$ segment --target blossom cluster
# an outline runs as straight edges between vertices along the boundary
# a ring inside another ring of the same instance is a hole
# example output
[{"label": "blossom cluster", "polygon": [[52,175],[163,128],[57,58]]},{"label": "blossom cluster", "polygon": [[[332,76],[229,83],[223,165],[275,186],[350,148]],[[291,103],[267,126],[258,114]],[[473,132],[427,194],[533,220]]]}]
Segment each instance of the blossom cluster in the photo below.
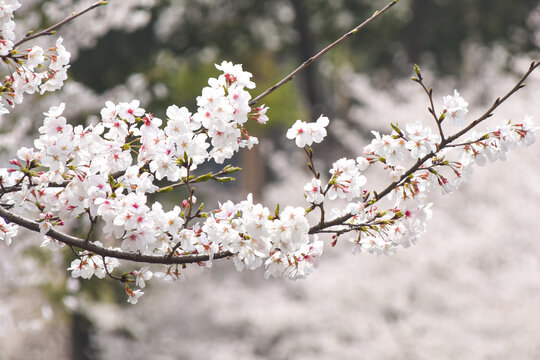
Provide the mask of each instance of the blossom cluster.
[{"label": "blossom cluster", "polygon": [[[68,270],[72,271],[72,276],[75,278],[89,279],[95,276],[100,279],[102,279],[120,265],[119,261],[114,258],[103,257],[90,253],[82,253],[80,257],[72,261]],[[97,245],[103,245],[99,242],[96,242]]]},{"label": "blossom cluster", "polygon": [[0,5],[0,24],[1,28],[0,37],[0,55],[5,56],[9,54],[13,47],[15,39],[15,23],[13,20],[13,15],[14,11],[18,9],[22,5],[16,0],[12,0],[8,1],[3,1]]},{"label": "blossom cluster", "polygon": [[468,103],[462,98],[457,90],[454,90],[454,94],[443,97],[443,113],[446,119],[450,119],[452,125],[457,126],[463,126],[465,116],[468,112]]},{"label": "blossom cluster", "polygon": [[[392,125],[393,131],[386,135],[372,130],[374,138],[364,149],[364,157],[360,156],[356,160],[343,158],[333,164],[326,184],[318,175],[304,186],[304,196],[311,205],[321,207],[333,199],[346,199],[349,203],[343,208],[331,208],[328,212],[328,221],[343,220],[337,224],[326,228],[326,232],[334,232],[334,245],[340,235],[347,233],[354,244],[353,253],[366,252],[381,254],[391,254],[400,246],[407,247],[414,243],[426,229],[427,222],[432,216],[432,203],[427,201],[429,192],[438,187],[444,193],[452,192],[471,177],[473,165],[483,166],[487,160],[505,159],[507,151],[519,145],[528,146],[535,142],[535,130],[529,116],[521,123],[515,124],[505,121],[481,134],[470,132],[468,138],[457,144],[442,144],[442,126],[439,135],[420,122],[408,123],[401,129],[396,125]],[[388,190],[388,199],[394,203],[387,208],[379,208],[376,204],[380,199],[375,192],[370,200],[370,194],[364,187],[367,178],[361,173],[375,163],[381,163],[394,183]],[[454,90],[454,94],[443,97],[443,112],[438,116],[439,128],[444,119],[449,119],[452,126],[464,126],[469,104]],[[307,124],[298,120],[286,135],[300,147],[321,141],[320,135],[328,122]],[[418,168],[406,174],[407,165],[419,161]]]},{"label": "blossom cluster", "polygon": [[0,240],[4,241],[6,245],[10,246],[12,238],[15,237],[18,233],[19,228],[18,225],[4,221],[6,220],[0,217]]},{"label": "blossom cluster", "polygon": [[[291,278],[302,278],[311,272],[323,250],[323,244],[315,235],[311,240],[308,234],[309,224],[303,208],[287,206],[280,214],[271,214],[270,210],[260,204],[254,204],[250,194],[247,199],[238,204],[234,204],[230,201],[222,204],[218,210],[207,219],[199,232],[183,233],[182,238],[198,238],[196,248],[198,253],[212,252],[212,244],[217,248],[217,243],[225,250],[237,255],[233,258],[238,271],[247,268],[253,270],[265,264],[266,268],[265,277],[271,276],[287,276]],[[183,243],[184,251],[189,250],[190,242]]]},{"label": "blossom cluster", "polygon": [[298,147],[311,146],[314,142],[318,143],[322,142],[324,138],[327,134],[326,127],[329,123],[329,119],[326,117],[321,115],[315,123],[309,123],[299,120],[297,120],[293,126],[287,131],[287,138],[291,139],[295,139],[295,142]]},{"label": "blossom cluster", "polygon": [[45,50],[38,45],[28,49],[14,48],[15,44],[15,24],[13,20],[13,13],[21,4],[16,0],[0,2],[0,55],[4,63],[8,66],[10,74],[3,79],[0,89],[0,115],[9,112],[9,108],[22,103],[24,94],[43,93],[60,89],[67,78],[67,70],[69,66],[70,54],[63,45],[63,40],[60,36],[56,41],[55,46]]},{"label": "blossom cluster", "polygon": [[[429,192],[438,188],[444,193],[449,193],[458,189],[465,181],[470,180],[474,165],[484,166],[486,161],[505,160],[507,152],[518,145],[529,146],[535,142],[535,132],[538,128],[533,127],[529,116],[520,123],[514,124],[504,120],[499,126],[490,128],[482,134],[472,133],[460,143],[441,148],[440,137],[432,134],[430,129],[423,126],[419,123],[407,124],[404,132],[396,127],[391,135],[380,135],[375,132],[375,139],[363,150],[371,165],[377,162],[383,163],[384,169],[390,172],[390,177],[396,184],[387,196],[394,203],[390,208],[382,211],[373,206],[367,211],[355,213],[346,223],[349,228],[356,228],[350,234],[350,239],[355,243],[354,252],[393,253],[399,245],[407,247],[414,243],[426,229],[426,223],[432,216],[432,203],[427,201]],[[409,174],[405,174],[404,162],[407,158],[407,152],[411,160],[417,160],[429,154],[433,155],[420,165],[417,170]],[[466,107],[456,110],[466,114]],[[401,165],[396,159],[402,160]]]}]

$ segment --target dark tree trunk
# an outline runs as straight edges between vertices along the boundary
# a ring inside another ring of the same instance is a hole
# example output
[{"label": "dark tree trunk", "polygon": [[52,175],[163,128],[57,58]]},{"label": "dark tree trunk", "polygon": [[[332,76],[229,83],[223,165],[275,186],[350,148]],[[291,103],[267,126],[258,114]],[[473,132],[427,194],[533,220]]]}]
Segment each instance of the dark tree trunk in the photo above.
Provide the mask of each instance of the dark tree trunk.
[{"label": "dark tree trunk", "polygon": [[[315,61],[301,73],[301,77],[303,84],[302,89],[305,94],[311,117],[311,121],[315,121],[321,114],[329,115],[329,106],[325,100],[323,88],[320,74],[318,70],[318,65]],[[291,5],[293,6],[295,14],[294,26],[299,35],[299,40],[297,44],[298,55],[302,62],[315,55],[318,50],[317,45],[314,40],[313,34],[309,28],[309,18],[305,0],[291,0]]]},{"label": "dark tree trunk", "polygon": [[99,352],[95,344],[92,340],[92,336],[94,329],[92,322],[83,314],[77,312],[72,315],[72,360],[100,360]]}]

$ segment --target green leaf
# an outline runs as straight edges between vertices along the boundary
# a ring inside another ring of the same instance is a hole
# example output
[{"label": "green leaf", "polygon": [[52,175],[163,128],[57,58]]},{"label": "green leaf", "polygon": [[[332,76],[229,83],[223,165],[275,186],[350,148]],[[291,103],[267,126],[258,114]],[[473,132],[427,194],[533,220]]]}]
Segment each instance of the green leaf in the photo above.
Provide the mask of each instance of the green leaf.
[{"label": "green leaf", "polygon": [[216,177],[215,179],[220,183],[230,182],[231,181],[235,181],[235,178],[233,177]]},{"label": "green leaf", "polygon": [[234,167],[230,165],[228,165],[222,170],[225,174],[229,174],[237,171],[241,171],[243,169],[239,167]]},{"label": "green leaf", "polygon": [[211,172],[206,174],[198,176],[194,181],[195,182],[202,182],[207,181],[213,178],[214,174]]}]

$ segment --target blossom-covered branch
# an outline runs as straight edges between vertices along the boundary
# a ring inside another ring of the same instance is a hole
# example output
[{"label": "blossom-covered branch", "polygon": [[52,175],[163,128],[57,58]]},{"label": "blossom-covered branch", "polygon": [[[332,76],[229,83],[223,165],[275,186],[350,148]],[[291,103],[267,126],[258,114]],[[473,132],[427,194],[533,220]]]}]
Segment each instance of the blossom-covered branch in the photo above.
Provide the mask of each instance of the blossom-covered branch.
[{"label": "blossom-covered branch", "polygon": [[45,50],[39,46],[21,50],[17,47],[28,41],[41,36],[54,34],[57,28],[94,9],[107,3],[106,1],[99,1],[89,6],[83,10],[75,13],[47,29],[34,34],[30,33],[15,43],[15,23],[13,19],[13,14],[20,6],[19,1],[0,1],[0,26],[2,30],[0,34],[0,56],[2,60],[8,67],[10,74],[4,78],[0,89],[0,115],[9,113],[9,107],[22,103],[25,94],[43,93],[60,89],[67,78],[67,71],[71,55],[65,48],[61,37],[56,40],[55,46]]},{"label": "blossom-covered branch", "polygon": [[[374,193],[374,198],[366,205],[372,205],[380,200],[396,189],[407,179],[418,170],[427,162],[441,152],[446,148],[453,148],[472,149],[471,145],[479,143],[482,140],[487,140],[496,136],[498,131],[491,132],[473,140],[457,144],[452,143],[461,137],[485,120],[492,116],[493,111],[517,91],[525,86],[524,82],[534,70],[540,66],[540,62],[533,61],[526,73],[519,79],[515,86],[511,89],[501,98],[497,98],[489,109],[477,119],[473,121],[467,126],[453,135],[443,139],[438,143],[431,146],[432,151],[426,154],[407,170],[400,175],[396,180],[381,191]],[[401,147],[400,139],[403,138],[396,133],[391,137],[382,140],[378,134],[376,134],[378,140],[382,142],[387,149],[383,151],[383,161],[386,162],[388,157],[393,157],[397,155],[396,148]],[[317,233],[324,229],[343,224],[355,215],[352,213],[348,213],[327,222],[321,222],[315,225],[310,228],[310,233]],[[459,113],[461,115],[459,120],[452,123],[456,125],[462,124],[463,120],[462,118],[466,113],[466,104],[456,91],[453,97],[457,100],[453,103],[461,103],[461,107],[452,108],[449,116],[455,117]],[[437,116],[434,111],[432,96],[432,89],[428,90],[421,82],[422,78],[418,68],[416,66],[416,70],[418,78],[412,78],[421,84],[429,98],[431,106],[428,111],[433,114],[442,135],[442,130],[440,127],[441,120]],[[526,129],[518,135],[523,138],[534,136],[534,129],[531,125],[526,123]],[[445,96],[446,104],[446,108],[441,115],[441,119],[444,119],[449,108],[450,100]],[[474,153],[475,157],[482,157],[481,153]],[[422,143],[427,138],[423,138],[420,142],[419,146],[423,146]],[[399,145],[392,146],[392,143]]]}]

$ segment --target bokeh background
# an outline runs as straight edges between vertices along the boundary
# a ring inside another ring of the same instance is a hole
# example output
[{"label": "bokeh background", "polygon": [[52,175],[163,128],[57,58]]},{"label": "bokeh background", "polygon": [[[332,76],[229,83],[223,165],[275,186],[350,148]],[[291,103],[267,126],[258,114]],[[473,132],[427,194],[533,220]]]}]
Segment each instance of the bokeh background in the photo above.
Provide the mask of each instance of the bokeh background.
[{"label": "bokeh background", "polygon": [[[334,249],[327,244],[319,269],[306,280],[293,282],[279,279],[264,280],[262,271],[237,273],[230,261],[216,261],[213,269],[186,268],[186,280],[172,285],[153,280],[137,306],[127,305],[122,287],[110,281],[83,281],[71,279],[65,269],[72,259],[69,252],[40,250],[39,240],[29,234],[18,238],[10,248],[0,247],[0,360],[23,359],[324,359],[530,359],[540,358],[540,240],[540,151],[537,145],[512,152],[507,160],[476,169],[473,180],[453,195],[434,195],[434,217],[419,244],[392,256],[351,255],[351,245],[341,241]],[[262,140],[260,146],[232,159],[245,170],[234,185],[200,187],[201,196],[210,205],[226,199],[242,200],[249,192],[270,208],[278,204],[304,205],[300,188],[310,179],[302,153],[283,135],[296,119],[314,120],[322,113],[331,118],[329,141],[314,148],[319,169],[326,169],[339,156],[357,156],[370,140],[370,130],[389,132],[389,122],[429,121],[426,96],[410,79],[414,62],[420,65],[427,82],[435,89],[436,105],[456,87],[470,104],[470,119],[483,112],[495,98],[504,94],[540,53],[540,6],[537,0],[504,1],[482,0],[402,0],[392,10],[308,68],[301,75],[263,100],[270,107],[268,124],[249,129]],[[195,99],[210,77],[218,74],[212,64],[227,60],[243,64],[258,84],[254,96],[289,73],[294,68],[387,3],[376,0],[238,0],[111,0],[108,5],[80,18],[58,31],[73,55],[69,81],[58,93],[28,97],[14,112],[0,118],[0,158],[5,162],[20,145],[29,145],[48,107],[66,101],[66,113],[74,124],[94,120],[107,99],[116,102],[139,99],[144,107],[164,119],[166,106],[175,104],[195,110]],[[25,0],[17,14],[17,34],[49,26],[91,2],[70,0],[41,1]],[[540,123],[540,76],[534,73],[527,86],[496,111],[492,125],[506,119],[517,121],[530,114]],[[374,173],[367,184],[378,190],[388,182],[388,178]]]}]

